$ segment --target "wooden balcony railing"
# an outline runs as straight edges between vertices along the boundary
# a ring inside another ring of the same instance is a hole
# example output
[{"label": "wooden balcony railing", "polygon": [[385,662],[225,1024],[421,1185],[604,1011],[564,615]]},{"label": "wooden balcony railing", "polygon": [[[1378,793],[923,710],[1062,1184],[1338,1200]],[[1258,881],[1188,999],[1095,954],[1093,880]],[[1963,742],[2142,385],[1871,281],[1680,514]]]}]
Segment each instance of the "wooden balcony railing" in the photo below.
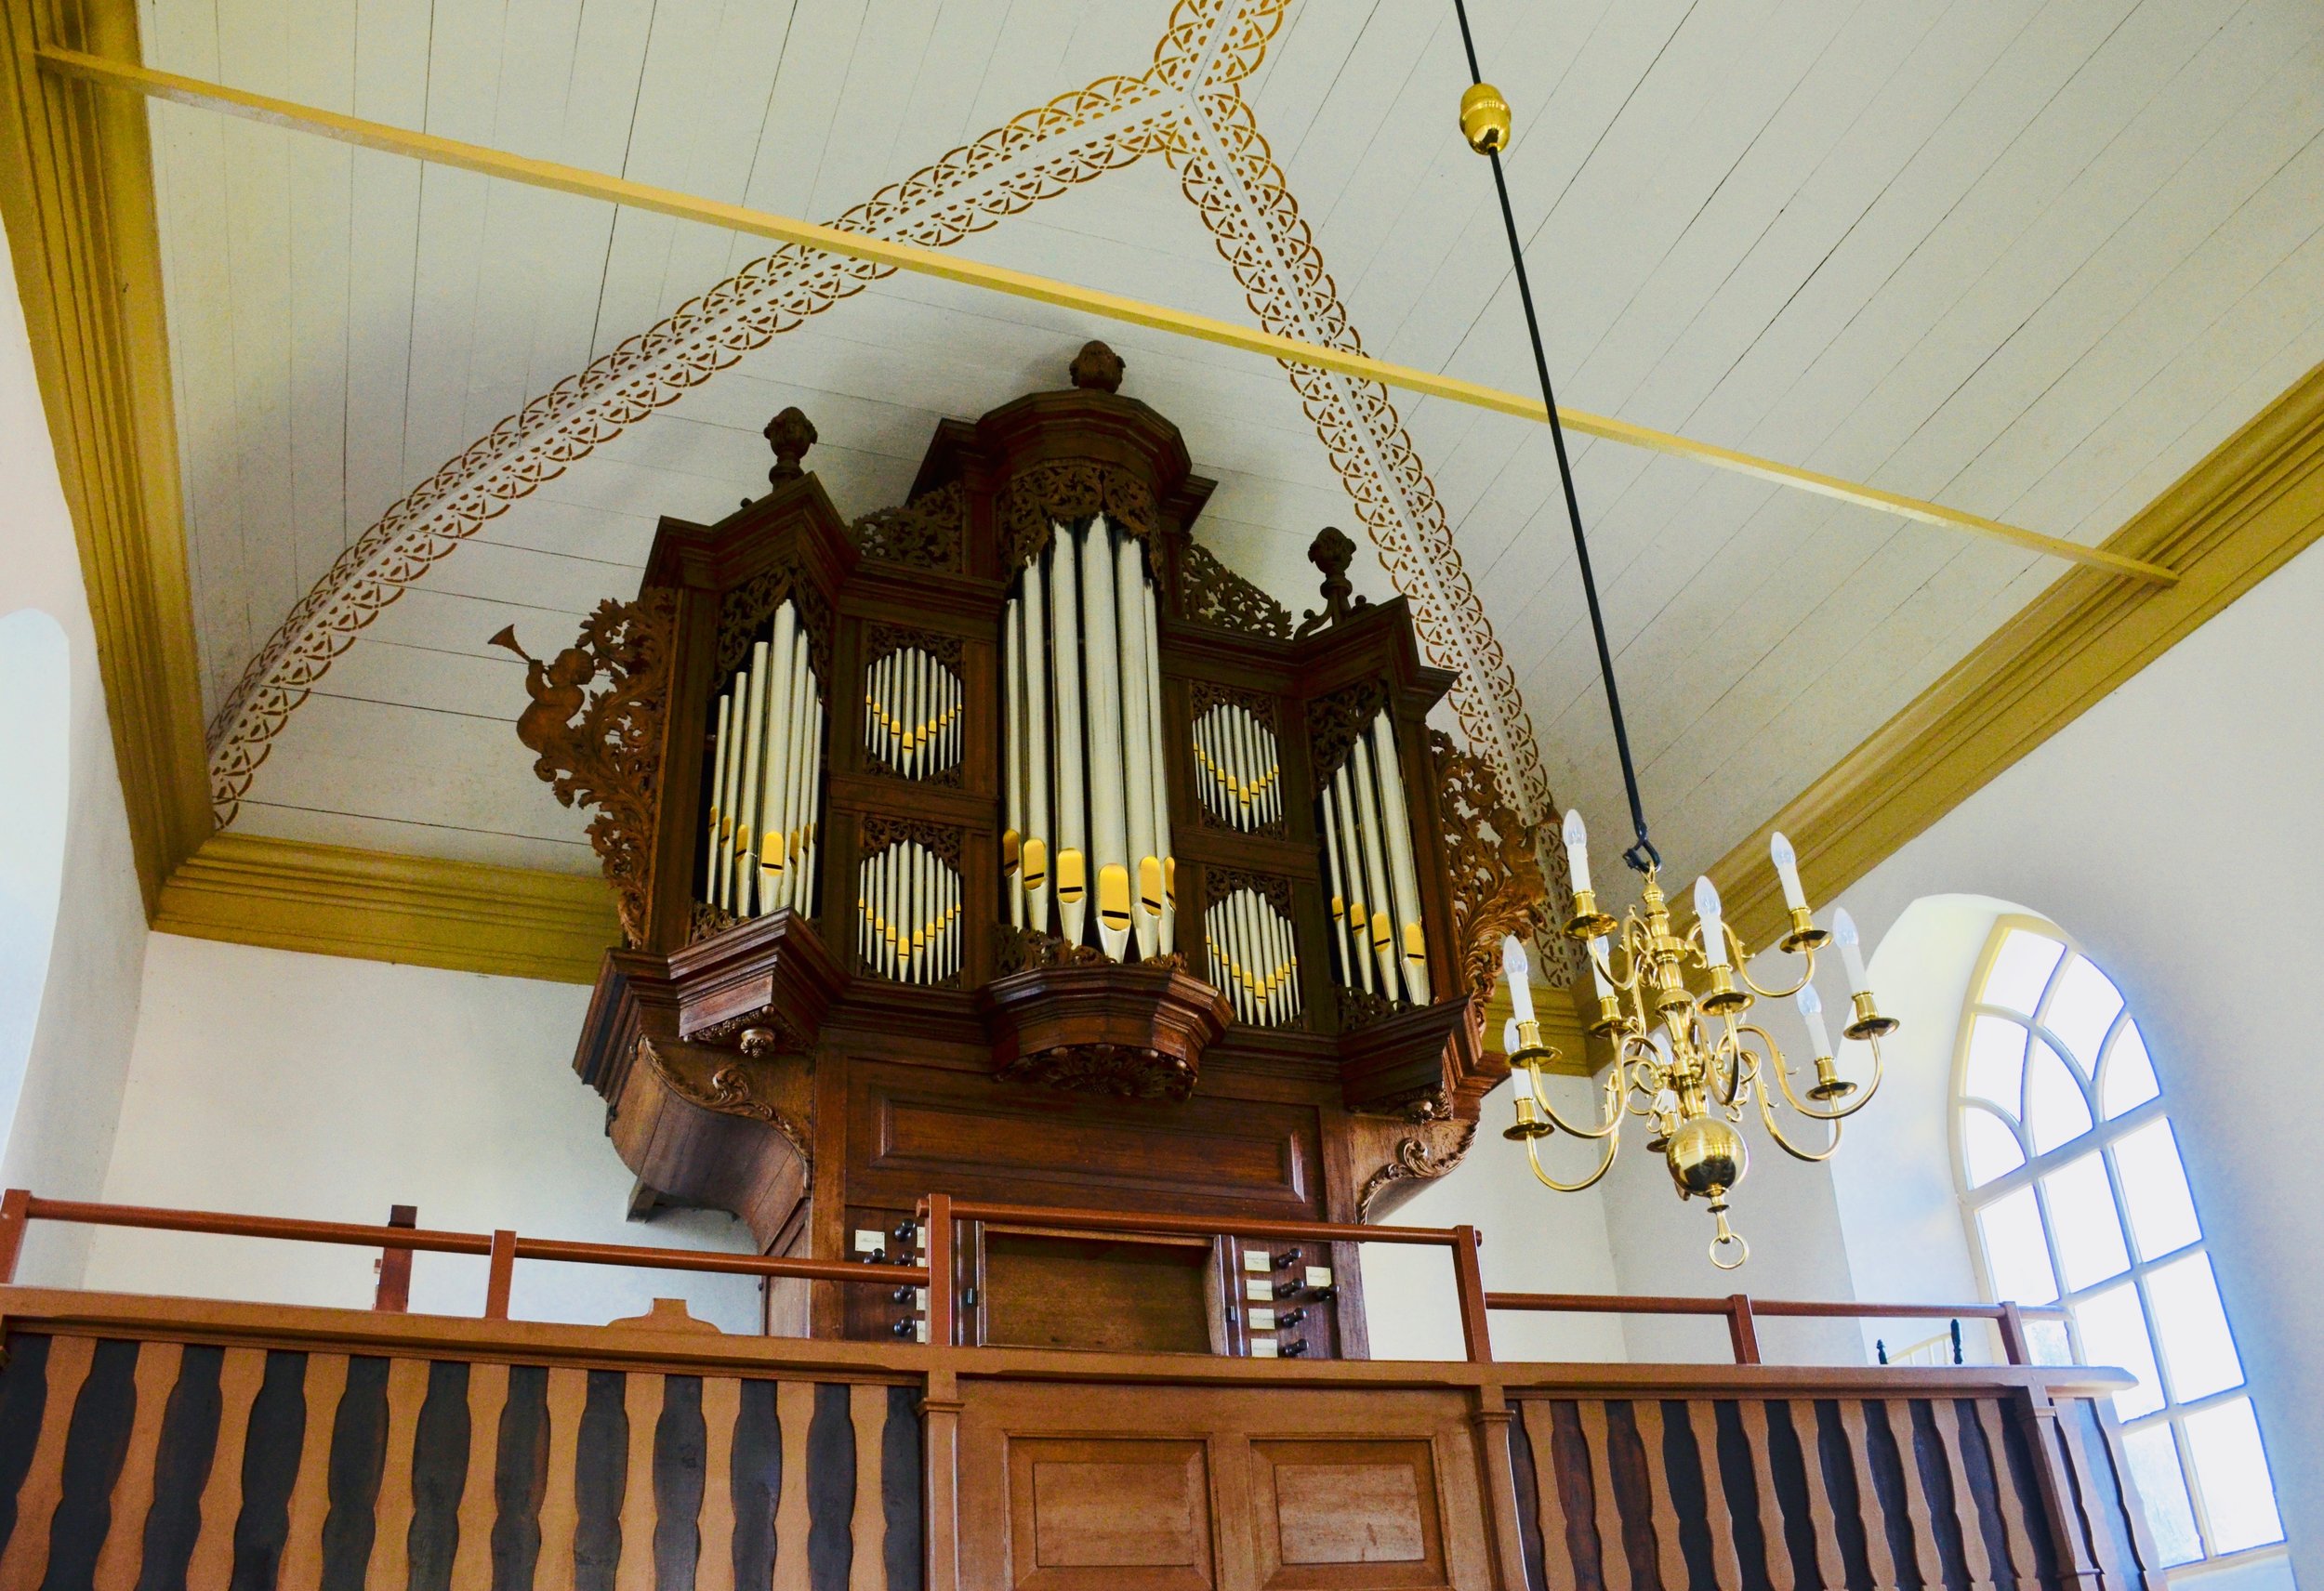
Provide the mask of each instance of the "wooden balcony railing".
[{"label": "wooden balcony railing", "polygon": [[[483,1256],[493,1269],[483,1320],[0,1286],[0,1585],[515,1585],[752,1584],[876,1591],[1118,1591],[1119,1586],[1492,1587],[1497,1591],[1687,1591],[1698,1584],[1856,1587],[2014,1585],[2020,1591],[2161,1591],[2161,1576],[2106,1402],[2122,1373],[2048,1366],[1804,1367],[1756,1363],[1756,1317],[1953,1314],[1996,1319],[2024,1356],[2008,1309],[1485,1293],[1474,1230],[1147,1216],[928,1199],[921,1266],[854,1264],[41,1200],[17,1190],[0,1198],[0,1280],[35,1219]],[[1420,1244],[1448,1249],[1469,1342],[1463,1361],[1362,1362],[1020,1348],[728,1335],[677,1313],[589,1327],[508,1320],[508,1279],[517,1260],[622,1265],[930,1289],[930,1315],[949,1321],[954,1222],[1031,1223],[1063,1230]],[[1490,1308],[1724,1315],[1736,1338],[1736,1365],[1495,1363],[1484,1328]]]}]

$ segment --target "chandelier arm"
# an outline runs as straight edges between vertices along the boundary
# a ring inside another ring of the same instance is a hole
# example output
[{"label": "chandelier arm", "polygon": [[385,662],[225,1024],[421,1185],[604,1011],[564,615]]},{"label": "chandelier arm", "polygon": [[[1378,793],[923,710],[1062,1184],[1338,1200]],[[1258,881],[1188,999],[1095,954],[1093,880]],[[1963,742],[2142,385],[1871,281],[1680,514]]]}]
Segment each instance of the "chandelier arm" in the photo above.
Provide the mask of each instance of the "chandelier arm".
[{"label": "chandelier arm", "polygon": [[1596,1169],[1581,1180],[1569,1183],[1553,1178],[1541,1168],[1538,1151],[1538,1138],[1529,1137],[1525,1140],[1526,1151],[1532,1171],[1537,1179],[1552,1190],[1562,1192],[1576,1192],[1588,1190],[1604,1177],[1614,1162],[1619,1148],[1619,1135],[1606,1137],[1604,1150]]},{"label": "chandelier arm", "polygon": [[[1723,1108],[1733,1109],[1745,1096],[1745,1090],[1757,1067],[1748,1064],[1755,1059],[1756,1052],[1746,1049],[1741,1043],[1741,1032],[1758,1033],[1773,1049],[1774,1040],[1762,1030],[1751,1024],[1737,1024],[1730,1018],[1727,1022],[1727,1031],[1718,1044],[1706,1053],[1706,1072],[1711,1098]],[[1729,1058],[1724,1071],[1727,1082],[1723,1088],[1720,1084],[1721,1068],[1716,1064],[1723,1056]]]},{"label": "chandelier arm", "polygon": [[1744,947],[1730,930],[1728,937],[1736,945],[1735,971],[1739,980],[1755,995],[1768,999],[1788,999],[1793,997],[1812,981],[1815,968],[1815,953],[1812,945],[1798,953],[1804,956],[1805,964],[1798,980],[1789,986],[1781,989],[1772,989],[1761,986],[1749,974]]},{"label": "chandelier arm", "polygon": [[1548,1100],[1541,1096],[1535,1078],[1532,1091],[1537,1106],[1552,1125],[1569,1136],[1594,1140],[1606,1138],[1617,1135],[1620,1121],[1623,1092],[1618,1077],[1609,1077],[1604,1090],[1606,1099],[1606,1121],[1595,1129],[1578,1127],[1566,1122]]},{"label": "chandelier arm", "polygon": [[1884,1074],[1884,1062],[1877,1037],[1868,1037],[1865,1042],[1870,1045],[1875,1062],[1871,1078],[1852,1104],[1831,1111],[1819,1110],[1802,1102],[1790,1087],[1787,1068],[1779,1066],[1776,1069],[1785,1101],[1801,1115],[1814,1120],[1835,1123],[1844,1120],[1868,1105],[1879,1090]]},{"label": "chandelier arm", "polygon": [[1778,1124],[1767,1090],[1762,1089],[1759,1098],[1763,1123],[1771,1139],[1786,1153],[1798,1160],[1811,1164],[1820,1164],[1829,1160],[1840,1146],[1842,1126],[1840,1119],[1809,1113],[1829,1125],[1829,1140],[1821,1152],[1812,1152],[1800,1149],[1789,1139]]}]

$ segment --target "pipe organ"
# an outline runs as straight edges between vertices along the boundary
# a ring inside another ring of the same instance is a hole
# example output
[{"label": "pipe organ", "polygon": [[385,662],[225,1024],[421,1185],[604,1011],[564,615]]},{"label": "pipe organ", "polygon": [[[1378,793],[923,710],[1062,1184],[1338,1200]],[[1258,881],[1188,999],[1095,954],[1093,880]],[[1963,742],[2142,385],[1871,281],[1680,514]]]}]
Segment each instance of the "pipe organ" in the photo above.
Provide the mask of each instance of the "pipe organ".
[{"label": "pipe organ", "polygon": [[[1232,572],[1194,533],[1208,492],[1171,423],[1118,389],[1120,361],[1094,343],[1074,363],[1074,384],[938,427],[904,504],[844,519],[802,463],[815,434],[795,409],[770,424],[771,491],[714,525],[663,519],[635,602],[606,604],[553,666],[535,663],[519,733],[562,799],[596,809],[589,829],[616,896],[626,942],[608,953],[574,1063],[609,1104],[608,1136],[638,1178],[636,1210],[703,1203],[736,1211],[767,1250],[876,1262],[914,1253],[913,1202],[932,1189],[993,1202],[1356,1222],[1458,1161],[1484,1096],[1507,1072],[1481,1032],[1503,933],[1528,933],[1544,910],[1527,835],[1482,765],[1427,727],[1451,677],[1423,664],[1406,605],[1353,598],[1346,537],[1315,537],[1324,603],[1303,620]],[[1071,1240],[1031,1221],[983,1228],[964,1246],[964,1339],[1063,1348],[1098,1340],[1290,1356],[1362,1354],[1361,1279],[1353,1247],[1307,1256],[1304,1287],[1244,1269],[1265,1246]],[[788,1331],[867,1337],[918,1331],[912,1291],[799,1284],[770,1295],[770,1321]]]}]

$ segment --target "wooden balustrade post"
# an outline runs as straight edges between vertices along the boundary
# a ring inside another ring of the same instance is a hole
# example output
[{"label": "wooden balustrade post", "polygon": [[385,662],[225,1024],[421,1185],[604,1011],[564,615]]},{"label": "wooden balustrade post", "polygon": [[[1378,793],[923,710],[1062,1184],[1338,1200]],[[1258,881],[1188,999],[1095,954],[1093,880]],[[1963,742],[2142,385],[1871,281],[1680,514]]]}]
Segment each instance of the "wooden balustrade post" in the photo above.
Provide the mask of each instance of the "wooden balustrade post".
[{"label": "wooden balustrade post", "polygon": [[14,1187],[0,1196],[0,1283],[13,1283],[29,1222],[29,1190]]},{"label": "wooden balustrade post", "polygon": [[1761,1352],[1756,1334],[1755,1320],[1750,1297],[1742,1293],[1728,1295],[1726,1315],[1735,1361],[1737,1365],[1756,1365],[1762,1362]]},{"label": "wooden balustrade post", "polygon": [[1484,1363],[1492,1361],[1486,1300],[1478,1256],[1480,1242],[1475,1227],[1465,1225],[1455,1227],[1452,1256],[1466,1358],[1470,1362]]},{"label": "wooden balustrade post", "polygon": [[[383,1247],[378,1264],[374,1309],[384,1312],[405,1312],[408,1308],[414,1251],[408,1248]],[[416,1225],[416,1209],[414,1205],[393,1204],[387,1223],[390,1228],[414,1229]]]},{"label": "wooden balustrade post", "polygon": [[508,1229],[495,1229],[492,1235],[484,1315],[486,1319],[506,1320],[509,1318],[509,1305],[515,1256],[516,1232]]},{"label": "wooden balustrade post", "polygon": [[2011,1365],[2025,1366],[2032,1362],[2023,1313],[2015,1302],[2005,1302],[2000,1305],[1999,1329],[2006,1361]]},{"label": "wooden balustrade post", "polygon": [[922,1256],[929,1274],[927,1318],[930,1343],[949,1348],[955,1343],[954,1275],[954,1223],[951,1196],[936,1192],[927,1198],[922,1214]]},{"label": "wooden balustrade post", "polygon": [[922,1402],[925,1527],[925,1591],[958,1591],[961,1583],[958,1428],[962,1407],[957,1374],[948,1368],[930,1372]]},{"label": "wooden balustrade post", "polygon": [[2048,1387],[2039,1385],[2023,1389],[2015,1400],[2014,1413],[2023,1425],[2033,1457],[2043,1516],[2054,1546],[2061,1584],[2095,1588],[2104,1584],[2093,1553],[2083,1498],[2071,1474],[2072,1456],[2066,1444],[2069,1440]]}]

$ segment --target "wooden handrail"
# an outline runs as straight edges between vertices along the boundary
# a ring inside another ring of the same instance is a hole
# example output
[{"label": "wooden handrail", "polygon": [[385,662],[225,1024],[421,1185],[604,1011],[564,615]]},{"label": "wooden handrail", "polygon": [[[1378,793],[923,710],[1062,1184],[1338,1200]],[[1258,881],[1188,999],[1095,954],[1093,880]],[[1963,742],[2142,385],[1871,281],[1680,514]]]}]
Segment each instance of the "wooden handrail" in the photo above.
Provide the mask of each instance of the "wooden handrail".
[{"label": "wooden handrail", "polygon": [[1521,1311],[1611,1314],[1648,1314],[1726,1317],[1736,1364],[1761,1363],[1755,1324],[1757,1317],[1854,1319],[1918,1319],[1974,1318],[1999,1322],[2007,1362],[2017,1366],[2031,1363],[2021,1322],[2027,1317],[2066,1318],[2067,1310],[2057,1306],[1879,1303],[1791,1300],[1760,1300],[1739,1294],[1725,1296],[1492,1293],[1484,1295],[1485,1308]]},{"label": "wooden handrail", "polygon": [[1464,1229],[1338,1224],[1268,1217],[1129,1215],[1104,1211],[985,1203],[956,1202],[951,1205],[954,1219],[1039,1225],[1050,1228],[1131,1234],[1219,1236],[1228,1235],[1352,1243],[1385,1243],[1455,1246]]},{"label": "wooden handrail", "polygon": [[420,1251],[482,1256],[488,1259],[486,1318],[506,1318],[510,1271],[520,1259],[856,1283],[928,1285],[930,1271],[924,1267],[881,1265],[522,1237],[512,1232],[475,1233],[394,1225],[376,1225],[39,1198],[19,1188],[0,1196],[0,1283],[13,1282],[26,1228],[33,1220],[361,1246],[391,1251]]}]

